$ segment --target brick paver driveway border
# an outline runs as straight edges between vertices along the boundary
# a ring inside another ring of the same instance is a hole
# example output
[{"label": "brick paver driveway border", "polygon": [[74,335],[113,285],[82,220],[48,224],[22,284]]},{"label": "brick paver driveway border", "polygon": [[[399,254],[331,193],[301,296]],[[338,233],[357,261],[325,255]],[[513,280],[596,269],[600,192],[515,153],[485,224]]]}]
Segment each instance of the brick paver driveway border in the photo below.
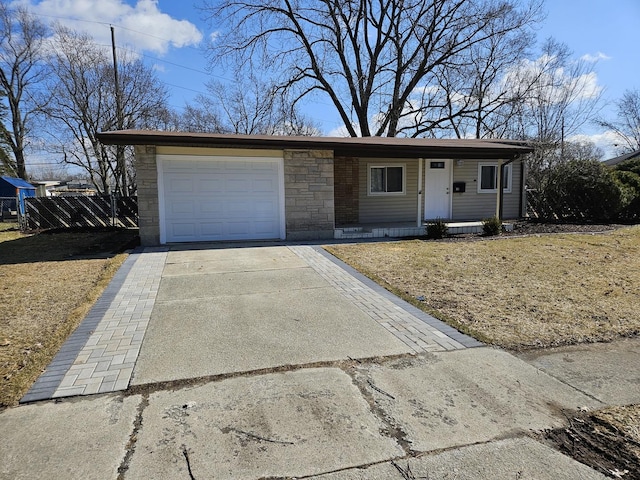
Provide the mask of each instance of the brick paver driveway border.
[{"label": "brick paver driveway border", "polygon": [[[82,323],[68,339],[45,371],[20,401],[24,403],[54,398],[127,390],[153,308],[170,247],[147,247],[137,249],[129,256]],[[303,245],[292,245],[288,247],[337,290],[370,317],[411,348],[414,353],[454,350],[483,345],[395,296],[317,246]]]}]

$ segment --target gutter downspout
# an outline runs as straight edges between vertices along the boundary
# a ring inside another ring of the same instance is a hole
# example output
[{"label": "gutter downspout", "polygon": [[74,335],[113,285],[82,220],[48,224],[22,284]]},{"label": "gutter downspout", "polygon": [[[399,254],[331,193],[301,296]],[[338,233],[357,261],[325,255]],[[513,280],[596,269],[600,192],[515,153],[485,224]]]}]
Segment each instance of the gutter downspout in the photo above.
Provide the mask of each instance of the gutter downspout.
[{"label": "gutter downspout", "polygon": [[[519,157],[515,157],[502,164],[502,160],[499,161],[498,190],[497,213],[497,217],[501,222],[503,219],[503,213],[504,191],[502,185],[502,178],[504,178],[505,167],[508,165],[513,163]],[[521,182],[522,180],[522,173],[521,175]]]},{"label": "gutter downspout", "polygon": [[525,218],[526,214],[527,199],[527,195],[525,187],[526,171],[526,166],[521,156],[517,156],[520,161],[520,192],[519,214],[520,218]]},{"label": "gutter downspout", "polygon": [[416,225],[419,229],[422,225],[422,193],[423,161],[423,158],[418,158],[418,169],[417,200],[417,223]]}]

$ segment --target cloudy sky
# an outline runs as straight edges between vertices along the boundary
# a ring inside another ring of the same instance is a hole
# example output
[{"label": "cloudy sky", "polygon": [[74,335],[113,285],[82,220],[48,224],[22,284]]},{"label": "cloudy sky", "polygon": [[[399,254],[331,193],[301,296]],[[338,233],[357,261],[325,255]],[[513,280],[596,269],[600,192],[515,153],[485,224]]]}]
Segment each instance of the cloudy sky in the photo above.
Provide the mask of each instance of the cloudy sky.
[{"label": "cloudy sky", "polygon": [[[179,109],[198,92],[204,91],[204,83],[212,76],[226,77],[224,71],[206,72],[206,61],[201,48],[205,41],[215,30],[204,21],[194,2],[181,0],[19,0],[15,3],[27,3],[43,21],[64,23],[76,29],[90,32],[100,44],[110,45],[110,24],[115,27],[117,46],[124,49],[132,49],[143,55],[146,61],[157,69],[159,75],[169,88],[172,106]],[[603,89],[608,106],[603,113],[612,115],[611,105],[628,89],[640,88],[640,50],[637,46],[637,27],[640,22],[640,0],[547,0],[548,17],[538,33],[540,41],[550,36],[568,45],[577,57],[595,60],[596,82]],[[308,112],[328,133],[340,126],[336,116],[325,105],[319,104]],[[591,126],[583,131],[601,146],[606,146],[609,140],[606,133]]]}]

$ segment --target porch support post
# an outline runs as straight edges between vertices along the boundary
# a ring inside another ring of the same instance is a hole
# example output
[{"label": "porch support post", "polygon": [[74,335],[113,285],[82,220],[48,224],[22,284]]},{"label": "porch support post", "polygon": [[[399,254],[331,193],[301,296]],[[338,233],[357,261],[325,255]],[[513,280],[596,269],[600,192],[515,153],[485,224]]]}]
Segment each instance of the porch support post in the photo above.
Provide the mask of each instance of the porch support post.
[{"label": "porch support post", "polygon": [[423,176],[423,158],[418,158],[418,170],[417,193],[417,227],[422,227],[422,210],[423,198],[422,194]]},{"label": "porch support post", "polygon": [[502,210],[503,190],[502,186],[503,166],[503,160],[499,158],[498,162],[497,175],[497,181],[496,190],[497,188],[496,209],[495,216],[499,219],[501,219]]}]

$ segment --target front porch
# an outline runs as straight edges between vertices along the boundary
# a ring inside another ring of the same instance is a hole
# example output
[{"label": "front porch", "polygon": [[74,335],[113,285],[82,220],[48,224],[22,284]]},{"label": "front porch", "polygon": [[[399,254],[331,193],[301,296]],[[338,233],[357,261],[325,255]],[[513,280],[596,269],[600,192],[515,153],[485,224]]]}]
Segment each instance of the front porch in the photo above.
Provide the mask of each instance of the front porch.
[{"label": "front porch", "polygon": [[[384,223],[352,225],[336,227],[334,230],[334,239],[357,239],[380,238],[391,238],[414,237],[426,236],[426,231],[428,222],[425,222],[420,226],[410,222],[397,222],[393,223]],[[448,231],[448,235],[475,234],[480,234],[483,230],[483,225],[481,221],[470,221],[468,222],[447,222]],[[513,228],[513,224],[509,223],[503,223],[503,228],[510,232]]]}]

